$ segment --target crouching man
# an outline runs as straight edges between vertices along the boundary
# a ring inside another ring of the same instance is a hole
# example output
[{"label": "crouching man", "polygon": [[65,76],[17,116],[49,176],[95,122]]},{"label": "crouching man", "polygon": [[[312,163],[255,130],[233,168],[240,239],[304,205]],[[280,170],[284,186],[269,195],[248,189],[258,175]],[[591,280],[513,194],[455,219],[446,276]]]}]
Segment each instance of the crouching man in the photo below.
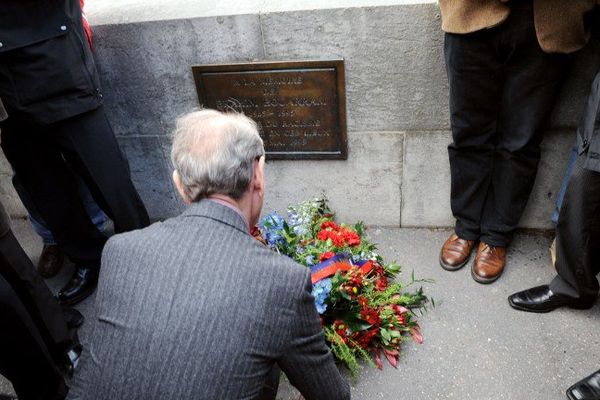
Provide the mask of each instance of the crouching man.
[{"label": "crouching man", "polygon": [[318,315],[314,306],[308,269],[265,248],[249,234],[249,228],[257,222],[262,208],[265,189],[263,144],[254,122],[243,115],[204,110],[189,114],[178,121],[172,149],[175,185],[188,208],[179,216],[138,231],[117,235],[110,239],[103,252],[101,274],[96,303],[98,313],[88,354],[84,353],[81,369],[69,399],[151,400],[180,399],[275,399],[281,369],[307,399],[350,399],[349,387],[338,371],[323,336]]}]

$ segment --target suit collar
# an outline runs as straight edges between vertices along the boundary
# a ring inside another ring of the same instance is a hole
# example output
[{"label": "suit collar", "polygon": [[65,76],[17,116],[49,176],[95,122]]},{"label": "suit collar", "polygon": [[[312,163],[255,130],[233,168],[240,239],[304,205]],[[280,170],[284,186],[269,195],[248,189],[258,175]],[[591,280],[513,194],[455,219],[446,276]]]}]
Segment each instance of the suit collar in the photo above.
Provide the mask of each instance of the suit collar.
[{"label": "suit collar", "polygon": [[249,234],[247,224],[243,217],[230,207],[205,199],[190,205],[181,215],[183,217],[203,217],[212,219],[229,225],[243,232]]}]

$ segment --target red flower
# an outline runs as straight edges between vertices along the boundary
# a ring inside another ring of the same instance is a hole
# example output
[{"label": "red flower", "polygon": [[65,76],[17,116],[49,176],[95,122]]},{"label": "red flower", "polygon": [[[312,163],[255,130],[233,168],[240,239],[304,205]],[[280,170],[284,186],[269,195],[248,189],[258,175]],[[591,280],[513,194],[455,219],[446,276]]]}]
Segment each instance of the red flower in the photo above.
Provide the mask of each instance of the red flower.
[{"label": "red flower", "polygon": [[420,328],[417,324],[416,326],[411,328],[410,330],[410,334],[415,342],[419,344],[422,344],[423,342],[423,337],[420,331]]},{"label": "red flower", "polygon": [[267,243],[265,239],[262,236],[261,229],[256,226],[255,226],[250,229],[250,233],[253,237],[264,245],[267,245]]},{"label": "red flower", "polygon": [[396,304],[396,305],[393,306],[393,308],[396,314],[399,315],[403,314],[408,312],[408,309],[402,306]]},{"label": "red flower", "polygon": [[336,231],[339,230],[339,227],[335,222],[331,221],[327,221],[321,224],[321,230],[326,230],[327,228],[331,228],[331,229]]},{"label": "red flower", "polygon": [[361,307],[364,308],[368,306],[368,299],[363,296],[358,296],[357,299],[358,302]]},{"label": "red flower", "polygon": [[346,342],[347,332],[347,327],[344,322],[345,321],[339,320],[335,320],[333,324],[333,327],[336,333],[341,337],[343,342],[345,343]]},{"label": "red flower", "polygon": [[333,242],[333,244],[337,247],[344,247],[345,242],[342,236],[338,234],[334,234],[331,238]]},{"label": "red flower", "polygon": [[320,231],[319,231],[317,235],[317,239],[322,240],[320,241],[325,241],[330,237],[329,232],[330,231],[322,230]]},{"label": "red flower", "polygon": [[326,252],[320,255],[320,262],[322,262],[331,258],[336,255],[334,254],[336,253],[329,251]]},{"label": "red flower", "polygon": [[343,237],[345,242],[351,247],[360,245],[361,241],[359,236],[356,232],[346,229],[348,228],[343,228],[341,232],[342,237]]},{"label": "red flower", "polygon": [[378,333],[378,328],[376,327],[365,331],[361,331],[357,332],[352,335],[352,339],[363,349],[368,350],[370,346],[369,346],[371,342]]},{"label": "red flower", "polygon": [[384,291],[388,286],[388,281],[386,277],[382,276],[378,278],[377,278],[374,283],[377,289],[381,291]]},{"label": "red flower", "polygon": [[378,325],[381,321],[381,320],[378,313],[374,308],[370,307],[366,307],[361,310],[360,315],[361,319],[362,319],[372,325]]}]

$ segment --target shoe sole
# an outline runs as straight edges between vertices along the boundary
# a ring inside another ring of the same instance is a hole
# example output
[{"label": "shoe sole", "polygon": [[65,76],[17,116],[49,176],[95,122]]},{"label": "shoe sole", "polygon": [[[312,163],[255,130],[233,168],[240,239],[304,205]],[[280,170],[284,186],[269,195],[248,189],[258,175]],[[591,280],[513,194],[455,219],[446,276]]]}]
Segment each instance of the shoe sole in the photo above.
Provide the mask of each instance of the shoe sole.
[{"label": "shoe sole", "polygon": [[471,274],[473,279],[477,282],[481,284],[489,284],[494,282],[499,279],[502,274],[503,273],[501,273],[494,277],[490,278],[483,278],[475,274],[474,270],[475,269],[471,268]]},{"label": "shoe sole", "polygon": [[468,256],[466,260],[462,263],[457,266],[451,266],[443,262],[441,254],[440,253],[439,260],[440,265],[444,270],[453,272],[462,269],[468,262],[470,258],[470,256]]},{"label": "shoe sole", "polygon": [[593,303],[590,305],[585,304],[583,305],[573,304],[571,305],[567,304],[563,306],[559,306],[547,309],[531,309],[515,304],[509,297],[508,302],[512,308],[520,311],[536,313],[546,313],[551,312],[559,308],[564,307],[580,310],[584,310],[589,309],[593,307],[595,303]]},{"label": "shoe sole", "polygon": [[81,293],[75,297],[71,299],[67,300],[63,300],[59,299],[59,303],[64,305],[71,306],[75,305],[81,302],[93,294],[97,287],[97,285],[95,285],[95,286]]}]

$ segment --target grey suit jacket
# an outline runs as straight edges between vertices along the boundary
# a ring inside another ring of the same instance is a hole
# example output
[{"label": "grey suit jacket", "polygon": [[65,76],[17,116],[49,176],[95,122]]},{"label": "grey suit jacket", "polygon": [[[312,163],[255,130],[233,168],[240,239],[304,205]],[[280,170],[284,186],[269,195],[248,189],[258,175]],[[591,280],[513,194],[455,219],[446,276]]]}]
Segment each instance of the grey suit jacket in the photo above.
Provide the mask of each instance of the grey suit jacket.
[{"label": "grey suit jacket", "polygon": [[307,399],[349,399],[349,387],[338,371],[322,334],[318,315],[314,306],[308,269],[263,247],[247,231],[242,217],[226,206],[205,200],[189,207],[182,215],[137,231],[117,235],[109,240],[103,252],[101,274],[96,300],[97,315],[89,347],[68,399],[105,400],[255,399],[276,363]]}]

